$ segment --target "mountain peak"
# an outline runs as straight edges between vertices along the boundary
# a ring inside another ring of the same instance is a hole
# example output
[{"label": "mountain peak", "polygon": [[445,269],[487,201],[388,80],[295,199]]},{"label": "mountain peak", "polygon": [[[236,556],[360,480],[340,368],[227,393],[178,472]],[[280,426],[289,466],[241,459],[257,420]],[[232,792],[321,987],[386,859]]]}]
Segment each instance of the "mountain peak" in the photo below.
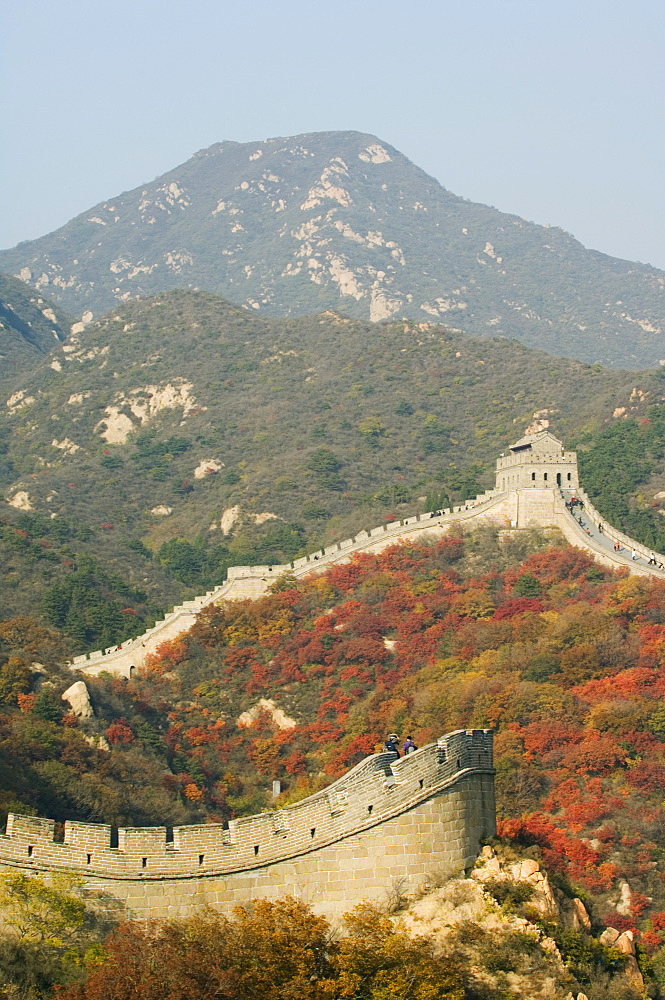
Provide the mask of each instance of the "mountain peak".
[{"label": "mountain peak", "polygon": [[240,143],[229,139],[206,148],[154,181],[100,203],[51,234],[0,253],[0,269],[16,274],[72,313],[98,315],[123,301],[177,287],[207,289],[269,316],[299,315],[331,309],[374,322],[394,317],[446,322],[451,328],[482,336],[506,335],[559,354],[630,367],[651,365],[665,355],[664,273],[588,251],[562,229],[539,226],[453,195],[389,144],[374,135],[353,131],[330,131]]}]

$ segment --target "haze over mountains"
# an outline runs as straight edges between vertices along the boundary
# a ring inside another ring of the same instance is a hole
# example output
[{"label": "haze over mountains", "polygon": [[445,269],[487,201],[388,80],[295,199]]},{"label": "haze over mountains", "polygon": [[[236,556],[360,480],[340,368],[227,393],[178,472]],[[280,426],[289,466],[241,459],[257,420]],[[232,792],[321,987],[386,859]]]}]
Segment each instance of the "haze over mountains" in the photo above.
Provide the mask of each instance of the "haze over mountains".
[{"label": "haze over mountains", "polygon": [[175,288],[199,288],[221,294],[260,313],[275,316],[303,315],[333,309],[353,317],[376,321],[402,317],[445,324],[476,336],[504,336],[561,355],[617,367],[642,368],[665,359],[665,273],[646,265],[623,261],[587,249],[563,230],[540,226],[453,195],[392,147],[373,136],[354,132],[327,132],[249,143],[223,142],[209,147],[155,181],[110,199],[75,218],[56,232],[0,253],[0,269],[19,276],[86,323],[122,301]]}]

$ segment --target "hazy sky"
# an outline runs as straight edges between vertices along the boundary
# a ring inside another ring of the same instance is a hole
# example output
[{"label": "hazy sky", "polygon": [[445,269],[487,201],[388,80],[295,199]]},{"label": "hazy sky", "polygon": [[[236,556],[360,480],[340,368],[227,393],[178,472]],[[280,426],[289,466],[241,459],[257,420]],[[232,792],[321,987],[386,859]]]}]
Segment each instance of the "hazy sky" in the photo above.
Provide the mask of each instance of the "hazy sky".
[{"label": "hazy sky", "polygon": [[25,0],[7,5],[0,25],[4,132],[0,190],[0,247],[40,236],[102,200],[150,180],[209,144],[226,139],[245,141],[318,130],[349,129],[371,132],[394,145],[453,192],[539,222],[563,226],[589,247],[665,268],[665,0],[410,0],[246,1],[210,0]]}]

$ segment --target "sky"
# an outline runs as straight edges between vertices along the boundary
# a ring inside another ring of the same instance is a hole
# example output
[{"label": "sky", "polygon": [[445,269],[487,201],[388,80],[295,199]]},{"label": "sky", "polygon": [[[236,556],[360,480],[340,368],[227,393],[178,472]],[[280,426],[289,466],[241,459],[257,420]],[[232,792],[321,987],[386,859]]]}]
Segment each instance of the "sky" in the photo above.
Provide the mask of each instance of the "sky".
[{"label": "sky", "polygon": [[43,235],[99,202],[151,180],[212,143],[227,139],[246,141],[317,131],[353,129],[374,134],[395,146],[454,193],[543,224],[560,225],[592,249],[665,268],[665,3],[661,0],[408,0],[292,0],[187,0],[24,0],[6,5],[0,19],[0,86],[3,96],[4,147],[0,169],[0,248]]}]

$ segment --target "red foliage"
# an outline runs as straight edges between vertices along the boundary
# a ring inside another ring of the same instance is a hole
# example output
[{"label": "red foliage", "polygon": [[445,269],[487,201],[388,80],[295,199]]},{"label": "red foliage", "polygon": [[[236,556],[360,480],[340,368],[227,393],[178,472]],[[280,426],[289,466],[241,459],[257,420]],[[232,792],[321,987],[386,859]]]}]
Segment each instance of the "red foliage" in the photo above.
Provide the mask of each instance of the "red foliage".
[{"label": "red foliage", "polygon": [[345,746],[331,752],[325,767],[325,772],[335,777],[339,776],[363,758],[373,753],[375,745],[380,741],[378,734],[368,734],[351,739]]},{"label": "red foliage", "polygon": [[109,726],[106,731],[106,737],[109,743],[116,743],[129,744],[134,742],[134,735],[126,720],[120,719]]},{"label": "red foliage", "polygon": [[651,900],[645,895],[631,890],[630,901],[630,910],[632,915],[637,918],[641,917],[645,910],[649,908]]},{"label": "red foliage", "polygon": [[17,696],[17,703],[22,713],[28,714],[32,711],[37,695],[33,693],[26,694],[18,693]]},{"label": "red foliage", "polygon": [[611,911],[603,917],[604,922],[606,926],[611,927],[621,932],[631,930],[634,932],[636,931],[636,923],[634,918],[622,915],[615,911]]},{"label": "red foliage", "polygon": [[585,684],[572,689],[573,693],[583,701],[591,705],[620,698],[629,698],[637,696],[650,697],[660,697],[663,680],[656,671],[646,667],[635,667],[598,680],[591,680]]},{"label": "red foliage", "polygon": [[560,750],[568,745],[579,744],[585,736],[579,727],[563,721],[555,720],[532,723],[520,731],[528,759],[532,759],[537,755],[542,755],[554,750]]},{"label": "red foliage", "polygon": [[293,775],[304,774],[307,772],[307,760],[303,753],[297,750],[295,750],[285,758],[283,762],[285,771],[289,774]]},{"label": "red foliage", "polygon": [[645,792],[652,793],[661,792],[665,786],[665,765],[656,760],[643,760],[627,771],[626,776],[627,783],[632,787]]},{"label": "red foliage", "polygon": [[555,826],[553,822],[538,814],[531,814],[519,820],[508,820],[498,821],[497,830],[499,836],[515,839],[523,843],[538,843],[543,851],[543,859],[547,867],[553,871],[564,872],[574,879],[581,882],[592,891],[604,891],[610,888],[618,873],[616,865],[602,861],[602,854],[582,841],[570,835],[565,829]]},{"label": "red foliage", "polygon": [[662,939],[659,934],[652,930],[648,930],[640,934],[640,943],[645,952],[650,956],[660,949],[662,945]]},{"label": "red foliage", "polygon": [[525,598],[519,598],[504,602],[501,607],[494,612],[493,619],[498,620],[513,618],[526,612],[539,613],[543,611],[543,603],[539,599]]},{"label": "red foliage", "polygon": [[587,773],[603,775],[611,773],[625,758],[625,751],[614,738],[608,735],[592,731],[575,747],[565,754],[562,760],[563,765],[580,773]]}]

